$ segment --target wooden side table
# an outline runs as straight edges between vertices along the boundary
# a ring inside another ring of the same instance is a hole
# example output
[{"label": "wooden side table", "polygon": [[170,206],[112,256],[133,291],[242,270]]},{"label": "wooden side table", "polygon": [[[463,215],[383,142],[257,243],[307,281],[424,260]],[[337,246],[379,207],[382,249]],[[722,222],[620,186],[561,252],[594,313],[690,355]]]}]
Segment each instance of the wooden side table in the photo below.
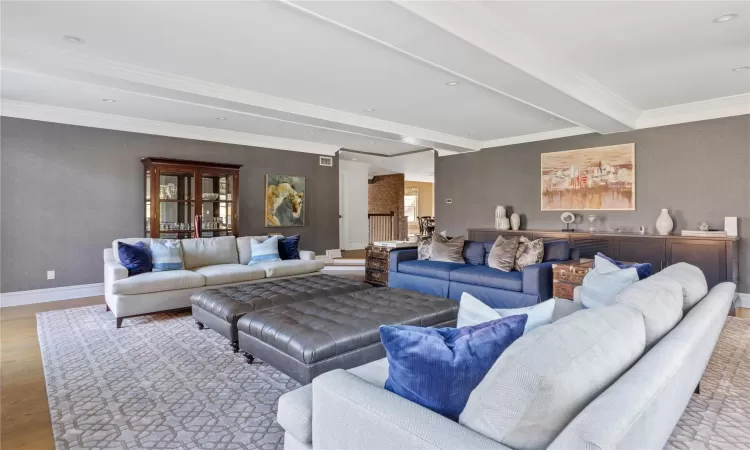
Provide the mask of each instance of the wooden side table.
[{"label": "wooden side table", "polygon": [[593,269],[593,261],[581,262],[553,264],[553,297],[573,300],[573,292],[574,288],[581,285],[584,277]]},{"label": "wooden side table", "polygon": [[414,247],[403,247],[395,248],[379,246],[369,245],[366,249],[365,276],[365,281],[373,285],[380,286],[388,286],[388,277],[390,254],[391,250],[401,250],[405,248],[416,248],[416,244]]}]

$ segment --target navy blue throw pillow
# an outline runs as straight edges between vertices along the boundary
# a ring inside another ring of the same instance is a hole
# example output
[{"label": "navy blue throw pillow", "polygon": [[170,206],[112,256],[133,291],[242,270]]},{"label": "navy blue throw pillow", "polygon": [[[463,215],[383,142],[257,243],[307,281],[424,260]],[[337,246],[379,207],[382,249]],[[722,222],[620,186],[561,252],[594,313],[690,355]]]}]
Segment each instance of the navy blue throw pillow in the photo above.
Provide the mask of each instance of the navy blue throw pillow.
[{"label": "navy blue throw pillow", "polygon": [[498,358],[515,340],[522,336],[528,315],[521,314],[462,328],[424,328],[404,325],[380,327],[381,340],[385,348],[389,365],[389,375],[385,385],[385,389],[453,420],[457,421],[467,402],[470,394],[482,380]]},{"label": "navy blue throw pillow", "polygon": [[300,259],[299,248],[300,235],[293,235],[295,236],[286,237],[278,241],[279,257],[283,260]]},{"label": "navy blue throw pillow", "polygon": [[616,265],[621,269],[631,268],[632,267],[636,269],[640,281],[641,280],[648,277],[652,274],[652,263],[637,263],[629,264],[623,263],[607,256],[600,252],[596,255]]},{"label": "navy blue throw pillow", "polygon": [[118,254],[121,262],[128,270],[128,276],[132,276],[152,271],[152,257],[149,249],[144,242],[140,241],[133,245],[127,244],[122,242],[118,242]]}]

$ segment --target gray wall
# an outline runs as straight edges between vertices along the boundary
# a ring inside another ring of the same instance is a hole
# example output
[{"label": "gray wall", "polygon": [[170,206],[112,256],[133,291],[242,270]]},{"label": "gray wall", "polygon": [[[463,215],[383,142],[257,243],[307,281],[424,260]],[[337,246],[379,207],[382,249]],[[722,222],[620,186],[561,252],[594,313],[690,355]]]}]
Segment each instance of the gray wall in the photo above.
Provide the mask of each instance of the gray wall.
[{"label": "gray wall", "polygon": [[[114,238],[143,236],[143,167],[139,158],[150,156],[244,164],[240,178],[240,213],[239,230],[241,235],[259,235],[271,231],[286,234],[301,234],[301,247],[321,253],[339,246],[338,196],[338,160],[334,157],[334,167],[319,166],[318,155],[98,129],[3,117],[0,162],[1,177],[0,252],[0,292],[6,292],[102,282],[102,249],[109,246]],[[266,173],[306,176],[306,227],[264,229],[264,179]],[[56,270],[56,280],[46,280],[46,270]]]},{"label": "gray wall", "polygon": [[[534,229],[558,229],[563,226],[559,212],[540,212],[540,153],[635,142],[636,151],[636,211],[601,211],[597,215],[607,219],[600,227],[628,227],[634,230],[641,225],[647,226],[647,232],[655,232],[655,222],[661,208],[669,208],[675,223],[675,230],[696,229],[699,221],[706,221],[714,228],[723,229],[725,216],[738,216],[740,220],[740,292],[750,293],[750,115],[740,116],[605,135],[592,134],[488,149],[468,154],[436,158],[435,202],[437,227],[454,235],[463,234],[471,227],[494,227],[494,205],[505,205],[522,216],[522,227]],[[446,198],[452,198],[452,204],[445,204]]]}]

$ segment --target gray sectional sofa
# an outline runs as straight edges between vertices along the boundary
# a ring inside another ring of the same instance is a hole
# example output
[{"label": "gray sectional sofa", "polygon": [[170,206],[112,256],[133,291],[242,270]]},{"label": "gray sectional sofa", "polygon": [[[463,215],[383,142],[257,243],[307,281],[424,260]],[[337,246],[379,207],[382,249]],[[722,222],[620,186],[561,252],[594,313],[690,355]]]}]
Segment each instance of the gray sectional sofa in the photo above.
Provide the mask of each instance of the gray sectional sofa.
[{"label": "gray sectional sofa", "polygon": [[577,309],[581,306],[561,299],[569,310],[558,320],[525,334],[505,351],[473,392],[458,423],[383,389],[389,371],[386,358],[349,370],[335,370],[316,377],[311,384],[281,396],[277,419],[285,431],[285,449],[378,449],[659,449],[664,446],[700,380],[723,327],[736,290],[733,283],[721,283],[709,291],[701,270],[681,262],[620,292],[614,305],[593,309]]}]

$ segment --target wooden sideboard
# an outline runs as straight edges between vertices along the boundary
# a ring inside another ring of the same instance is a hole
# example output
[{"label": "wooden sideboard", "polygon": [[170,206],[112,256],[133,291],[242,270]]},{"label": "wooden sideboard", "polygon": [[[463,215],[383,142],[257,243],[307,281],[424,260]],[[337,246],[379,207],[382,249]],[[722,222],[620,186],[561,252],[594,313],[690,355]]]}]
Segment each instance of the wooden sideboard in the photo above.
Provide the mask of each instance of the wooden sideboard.
[{"label": "wooden sideboard", "polygon": [[468,240],[493,241],[500,235],[507,236],[524,236],[530,239],[543,239],[544,241],[567,240],[571,246],[579,249],[582,257],[593,257],[598,251],[619,260],[651,263],[655,273],[668,266],[680,262],[687,262],[700,268],[704,273],[710,288],[721,282],[728,281],[739,283],[739,237],[718,238],[712,237],[689,237],[673,235],[666,236],[649,234],[569,232],[549,230],[498,230],[486,228],[471,228],[467,230]]}]

